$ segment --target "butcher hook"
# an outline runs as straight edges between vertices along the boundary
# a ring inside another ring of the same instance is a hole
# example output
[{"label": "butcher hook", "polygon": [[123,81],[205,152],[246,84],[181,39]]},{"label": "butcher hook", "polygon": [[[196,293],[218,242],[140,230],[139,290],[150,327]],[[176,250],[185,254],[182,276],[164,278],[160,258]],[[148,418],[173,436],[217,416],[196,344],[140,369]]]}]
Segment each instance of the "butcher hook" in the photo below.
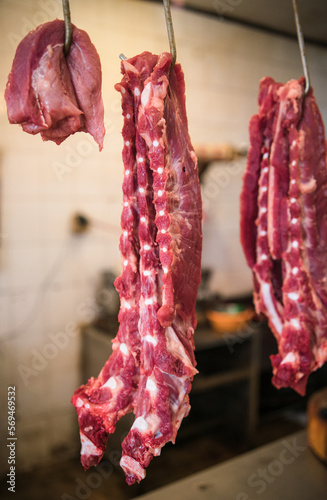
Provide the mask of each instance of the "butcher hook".
[{"label": "butcher hook", "polygon": [[65,55],[67,55],[69,51],[72,41],[72,28],[70,12],[69,0],[62,0],[63,10],[65,25],[65,34],[64,51]]},{"label": "butcher hook", "polygon": [[172,60],[171,69],[174,67],[176,60],[177,55],[175,39],[173,25],[170,6],[170,0],[163,0],[164,9],[165,13],[166,23],[168,35],[170,48],[170,52],[172,56]]},{"label": "butcher hook", "polygon": [[304,41],[303,35],[300,23],[297,4],[297,0],[293,0],[293,6],[297,35],[300,51],[303,69],[306,82],[305,91],[305,96],[308,92],[310,87],[310,80],[308,68],[306,59]]},{"label": "butcher hook", "polygon": [[[170,48],[170,52],[172,56],[172,61],[170,69],[174,67],[176,60],[177,55],[175,38],[171,13],[170,4],[170,0],[163,0],[167,30]],[[124,54],[120,54],[119,57],[122,60],[128,59],[127,58]]]}]

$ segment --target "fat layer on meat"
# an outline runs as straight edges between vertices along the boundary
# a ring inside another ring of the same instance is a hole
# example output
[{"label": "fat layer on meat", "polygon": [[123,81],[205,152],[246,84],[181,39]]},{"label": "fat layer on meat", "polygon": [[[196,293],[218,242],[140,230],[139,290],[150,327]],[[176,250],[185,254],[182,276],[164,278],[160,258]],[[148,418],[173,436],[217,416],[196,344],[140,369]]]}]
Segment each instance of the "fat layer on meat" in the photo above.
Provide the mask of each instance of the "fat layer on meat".
[{"label": "fat layer on meat", "polygon": [[327,183],[325,135],[323,122],[312,91],[304,95],[304,79],[290,81],[283,85],[268,77],[260,81],[259,102],[259,113],[250,120],[250,147],[241,196],[241,212],[240,229],[241,241],[247,261],[253,272],[254,288],[254,301],[257,313],[263,313],[268,319],[269,325],[277,340],[278,354],[271,356],[273,368],[273,383],[277,388],[292,387],[303,396],[310,373],[324,364],[327,358]]},{"label": "fat layer on meat", "polygon": [[196,373],[193,336],[196,325],[195,303],[200,279],[202,236],[201,226],[202,210],[197,161],[189,136],[185,105],[185,87],[183,74],[179,63],[171,70],[171,54],[165,53],[158,56],[145,52],[122,62],[123,79],[115,88],[121,93],[124,120],[123,135],[124,144],[123,157],[124,165],[122,227],[120,246],[123,272],[115,283],[121,299],[119,318],[120,325],[117,337],[113,342],[113,353],[96,379],[92,379],[76,391],[72,399],[78,414],[82,444],[87,439],[88,446],[82,446],[82,462],[86,468],[99,462],[104,452],[108,435],[114,431],[117,420],[127,412],[134,412],[135,420],[122,445],[121,465],[129,485],[145,478],[145,470],[154,456],[159,455],[164,444],[174,440],[183,418],[190,411],[189,394],[193,378]]}]

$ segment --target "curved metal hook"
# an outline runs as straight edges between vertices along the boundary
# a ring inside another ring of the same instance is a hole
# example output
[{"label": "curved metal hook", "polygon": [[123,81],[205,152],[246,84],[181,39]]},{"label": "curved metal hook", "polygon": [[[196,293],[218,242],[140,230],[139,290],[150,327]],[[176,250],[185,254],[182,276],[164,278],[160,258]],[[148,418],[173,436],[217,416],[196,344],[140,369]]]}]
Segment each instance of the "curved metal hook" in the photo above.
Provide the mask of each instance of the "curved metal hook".
[{"label": "curved metal hook", "polygon": [[67,55],[70,49],[70,48],[72,41],[72,27],[70,13],[69,0],[62,0],[63,10],[65,25],[65,34],[64,51],[65,55]]},{"label": "curved metal hook", "polygon": [[174,66],[176,61],[177,55],[175,38],[171,13],[170,4],[170,0],[163,0],[164,9],[165,13],[166,23],[168,35],[170,48],[170,52],[172,56],[172,59],[171,70]]},{"label": "curved metal hook", "polygon": [[308,68],[305,53],[305,49],[303,35],[300,23],[297,4],[297,0],[293,0],[293,6],[295,21],[297,32],[298,41],[299,45],[303,69],[306,82],[305,91],[305,95],[307,94],[310,88],[310,80]]}]

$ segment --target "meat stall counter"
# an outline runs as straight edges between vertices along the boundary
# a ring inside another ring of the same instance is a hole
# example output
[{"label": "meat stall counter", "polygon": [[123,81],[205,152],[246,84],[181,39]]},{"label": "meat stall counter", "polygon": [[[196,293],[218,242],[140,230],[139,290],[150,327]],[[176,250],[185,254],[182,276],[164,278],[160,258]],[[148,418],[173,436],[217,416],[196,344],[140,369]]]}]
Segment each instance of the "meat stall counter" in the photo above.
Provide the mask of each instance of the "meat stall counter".
[{"label": "meat stall counter", "polygon": [[168,498],[183,500],[251,500],[259,498],[266,500],[327,500],[327,480],[326,467],[316,458],[307,445],[306,431],[301,431],[228,461],[137,498],[141,500],[164,500]]}]

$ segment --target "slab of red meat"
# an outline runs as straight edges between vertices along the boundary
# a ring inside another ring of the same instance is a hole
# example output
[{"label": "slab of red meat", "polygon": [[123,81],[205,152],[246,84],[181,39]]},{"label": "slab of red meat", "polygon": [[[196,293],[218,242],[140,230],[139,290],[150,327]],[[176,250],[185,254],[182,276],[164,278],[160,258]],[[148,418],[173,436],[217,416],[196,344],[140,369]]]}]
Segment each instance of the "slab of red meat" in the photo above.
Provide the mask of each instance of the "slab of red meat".
[{"label": "slab of red meat", "polygon": [[327,175],[324,125],[311,89],[306,97],[304,93],[304,79],[288,81],[284,86],[268,77],[260,81],[259,113],[252,118],[250,124],[250,147],[241,196],[241,216],[240,227],[241,241],[248,264],[252,269],[254,282],[254,300],[257,313],[265,313],[278,344],[279,353],[271,357],[273,368],[273,383],[278,388],[290,386],[303,396],[309,374],[327,361]]},{"label": "slab of red meat", "polygon": [[56,20],[44,24],[29,33],[18,45],[6,88],[5,95],[8,116],[10,123],[21,124],[24,131],[33,134],[41,133],[43,140],[51,140],[59,144],[70,135],[78,131],[84,131],[91,134],[102,149],[105,131],[104,126],[104,111],[101,93],[101,84],[102,78],[100,60],[98,54],[87,33],[73,26],[72,43],[69,53],[66,58],[63,51],[64,39],[64,21]]},{"label": "slab of red meat", "polygon": [[85,467],[98,463],[104,451],[108,435],[113,431],[118,418],[132,410],[136,418],[122,445],[123,451],[121,462],[129,485],[145,477],[145,469],[153,457],[160,454],[161,448],[169,441],[174,441],[183,417],[187,415],[190,409],[188,396],[196,370],[195,365],[193,335],[196,324],[195,305],[200,276],[202,237],[201,225],[202,209],[196,157],[189,138],[185,104],[185,88],[183,72],[177,63],[171,72],[171,54],[164,53],[159,57],[147,52],[122,62],[123,81],[115,87],[121,92],[124,121],[123,135],[124,141],[123,157],[124,163],[122,234],[120,243],[123,271],[116,283],[121,299],[120,326],[117,337],[113,342],[114,351],[97,379],[93,379],[76,391],[72,400],[78,412],[82,444],[82,461]]}]

